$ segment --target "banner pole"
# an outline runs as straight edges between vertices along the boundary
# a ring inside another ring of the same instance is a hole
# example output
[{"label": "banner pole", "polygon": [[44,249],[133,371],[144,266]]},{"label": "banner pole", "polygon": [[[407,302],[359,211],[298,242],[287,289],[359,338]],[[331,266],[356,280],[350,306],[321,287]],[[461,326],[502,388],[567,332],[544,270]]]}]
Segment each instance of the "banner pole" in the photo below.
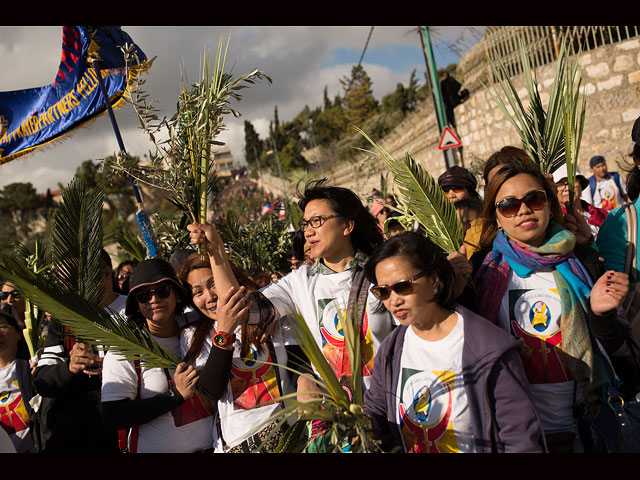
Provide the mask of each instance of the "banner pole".
[{"label": "banner pole", "polygon": [[[159,257],[159,252],[158,243],[151,224],[149,217],[142,204],[142,199],[138,188],[134,181],[133,177],[130,176],[130,181],[138,208],[136,215],[137,221],[147,248],[149,258]],[[99,61],[94,60],[93,65],[96,70],[96,74],[100,88],[104,98],[104,103],[108,112],[111,123],[121,152],[126,155],[127,154],[124,145],[114,113],[110,103],[107,91],[102,78],[100,65]]]}]

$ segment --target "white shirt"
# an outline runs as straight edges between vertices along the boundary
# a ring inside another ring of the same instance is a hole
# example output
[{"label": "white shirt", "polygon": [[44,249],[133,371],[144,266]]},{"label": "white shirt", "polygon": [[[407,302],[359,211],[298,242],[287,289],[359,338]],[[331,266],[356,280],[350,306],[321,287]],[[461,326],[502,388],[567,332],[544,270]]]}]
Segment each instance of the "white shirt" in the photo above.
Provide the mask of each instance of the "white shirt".
[{"label": "white shirt", "polygon": [[37,451],[30,432],[30,419],[25,407],[17,376],[16,367],[16,362],[15,360],[8,365],[0,369],[0,429],[6,432],[11,440],[15,449],[19,453],[36,453]]},{"label": "white shirt", "polygon": [[[137,449],[138,453],[190,453],[214,447],[217,440],[213,416],[209,416],[184,424],[175,417],[172,412],[167,412],[145,424],[139,426],[139,433]],[[135,400],[138,392],[138,377],[133,361],[124,361],[112,351],[108,351],[104,359],[102,375],[102,402],[126,399]],[[141,388],[140,395],[141,399],[149,398],[169,390],[169,384],[163,369],[141,367]],[[164,348],[174,352],[178,357],[180,354],[180,340],[178,336],[163,338],[152,336],[154,340]],[[171,380],[175,370],[169,370]]]},{"label": "white shirt", "polygon": [[406,330],[401,359],[401,371],[397,394],[396,417],[401,429],[405,452],[425,453],[430,452],[450,452],[471,453],[475,452],[475,443],[468,402],[462,374],[462,353],[464,342],[463,317],[458,313],[458,321],[450,333],[443,339],[436,341],[427,341],[417,336],[411,327]]},{"label": "white shirt", "polygon": [[[353,269],[338,273],[309,275],[310,266],[304,265],[260,290],[272,303],[282,316],[289,316],[288,322],[293,322],[295,312],[300,313],[325,357],[340,378],[344,372],[351,372],[349,358],[343,355],[344,335],[342,326],[352,280]],[[388,311],[374,312],[380,303],[369,291],[365,316],[362,328],[363,342],[361,346],[361,357],[363,365],[363,381],[365,388],[369,386],[374,360],[374,355],[382,341],[392,329],[394,323],[391,315]],[[295,343],[290,332],[285,323],[285,340],[287,344]]]},{"label": "white shirt", "polygon": [[596,188],[594,193],[592,196],[590,186],[587,186],[582,193],[581,198],[596,207],[605,209],[610,211],[623,204],[623,196],[628,194],[626,184],[622,176],[619,176],[620,190],[617,186],[612,174],[609,174],[608,178],[596,181]]},{"label": "white shirt", "polygon": [[[227,448],[231,448],[239,444],[265,427],[270,417],[283,407],[281,403],[272,401],[286,394],[294,392],[286,367],[287,355],[279,328],[272,336],[276,358],[271,358],[267,344],[262,344],[261,353],[252,346],[248,358],[241,358],[241,326],[235,330],[236,338],[229,381],[226,391],[218,402],[222,436]],[[203,344],[202,351],[193,364],[198,368],[202,368],[206,362],[212,347],[213,328]],[[181,330],[180,339],[182,357],[186,354],[191,344],[195,328],[189,327]],[[278,368],[281,382],[278,386],[275,368]]]},{"label": "white shirt", "polygon": [[517,338],[523,338],[525,345],[522,354],[523,363],[530,385],[533,399],[538,410],[545,433],[561,432],[571,430],[573,425],[574,382],[562,359],[561,302],[552,271],[544,271],[536,272],[526,278],[520,278],[512,270],[508,287],[500,308],[498,324]]}]

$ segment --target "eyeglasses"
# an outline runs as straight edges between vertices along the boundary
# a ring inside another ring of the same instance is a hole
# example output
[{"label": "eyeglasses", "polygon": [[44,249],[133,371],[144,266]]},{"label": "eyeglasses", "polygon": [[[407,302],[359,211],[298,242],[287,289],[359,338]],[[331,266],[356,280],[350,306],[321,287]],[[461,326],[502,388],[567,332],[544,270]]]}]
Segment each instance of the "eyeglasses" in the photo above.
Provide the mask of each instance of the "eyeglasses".
[{"label": "eyeglasses", "polygon": [[325,216],[319,215],[311,217],[309,220],[304,220],[300,221],[299,226],[300,230],[305,230],[307,226],[311,226],[312,228],[316,229],[320,227],[324,224],[326,220],[333,218],[339,217],[339,215],[329,215]]},{"label": "eyeglasses", "polygon": [[546,193],[542,190],[528,192],[523,198],[508,197],[496,203],[496,208],[500,211],[501,215],[508,218],[516,216],[520,209],[523,203],[529,208],[535,211],[543,210],[547,202],[547,198]]},{"label": "eyeglasses", "polygon": [[134,295],[137,301],[142,304],[148,303],[151,299],[154,293],[158,299],[165,299],[169,297],[171,293],[171,286],[167,285],[163,285],[153,290],[147,290],[136,292],[135,291]]},{"label": "eyeglasses", "polygon": [[426,272],[422,272],[407,280],[401,281],[389,286],[374,286],[369,289],[378,299],[383,301],[389,298],[391,291],[393,291],[400,295],[410,295],[413,291],[413,283],[418,279],[427,274]]},{"label": "eyeglasses", "polygon": [[5,292],[0,292],[0,300],[7,300],[9,296],[11,296],[15,299],[17,299],[22,298],[21,294],[17,291],[13,290],[15,291]]},{"label": "eyeglasses", "polygon": [[458,187],[448,186],[442,187],[442,189],[445,193],[449,193],[447,192],[452,191],[457,194],[463,193],[465,190],[464,188]]}]

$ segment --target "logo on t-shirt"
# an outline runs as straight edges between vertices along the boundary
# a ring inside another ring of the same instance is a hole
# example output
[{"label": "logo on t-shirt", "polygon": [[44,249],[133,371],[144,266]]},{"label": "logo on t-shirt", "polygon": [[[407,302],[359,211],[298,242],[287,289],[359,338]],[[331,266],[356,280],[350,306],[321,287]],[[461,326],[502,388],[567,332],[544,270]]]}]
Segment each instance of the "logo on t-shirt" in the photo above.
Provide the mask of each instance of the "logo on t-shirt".
[{"label": "logo on t-shirt", "polygon": [[23,430],[29,428],[29,417],[24,404],[21,393],[18,389],[18,382],[14,381],[11,385],[16,389],[13,391],[8,391],[0,392],[0,423],[4,429],[9,435]]},{"label": "logo on t-shirt", "polygon": [[453,392],[455,376],[453,372],[429,371],[420,371],[403,367],[401,379],[401,398],[398,406],[401,422],[401,428],[406,451],[412,453],[458,452],[459,448],[455,434],[452,420],[453,406]]},{"label": "logo on t-shirt", "polygon": [[[338,307],[336,299],[322,299],[318,301],[319,320],[323,354],[339,379],[346,375],[351,376],[351,366],[345,342],[344,324],[346,316],[346,309]],[[373,341],[369,326],[368,313],[365,309],[363,322],[360,331],[360,351],[363,377],[370,376],[373,369]]]},{"label": "logo on t-shirt", "polygon": [[259,353],[255,346],[251,345],[249,353],[246,358],[234,357],[231,369],[232,377],[230,381],[233,397],[234,410],[253,408],[262,404],[270,403],[279,397],[279,387],[277,381],[275,359],[272,359],[267,347],[263,345]]}]

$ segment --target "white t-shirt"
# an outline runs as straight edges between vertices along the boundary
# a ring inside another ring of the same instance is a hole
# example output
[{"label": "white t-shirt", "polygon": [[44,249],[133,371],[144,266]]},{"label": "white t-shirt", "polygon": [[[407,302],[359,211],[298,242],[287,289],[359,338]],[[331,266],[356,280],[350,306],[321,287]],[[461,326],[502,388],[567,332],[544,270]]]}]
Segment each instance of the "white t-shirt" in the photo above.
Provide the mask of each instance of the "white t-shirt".
[{"label": "white t-shirt", "polygon": [[[125,312],[127,296],[118,294],[114,301],[110,303],[108,307],[104,309],[113,316],[114,312],[126,318]],[[104,358],[106,352],[99,347],[98,352],[99,357]]]},{"label": "white t-shirt", "polygon": [[[282,407],[281,402],[271,402],[281,397],[280,390],[284,395],[294,392],[286,367],[287,355],[279,328],[272,336],[276,358],[272,360],[267,344],[262,344],[262,350],[259,354],[252,345],[248,358],[243,359],[240,354],[241,348],[241,328],[237,327],[229,382],[225,393],[218,402],[222,436],[228,449],[237,445],[266,426],[265,422]],[[203,367],[211,351],[214,327],[207,335],[200,354],[194,362],[197,368]],[[187,353],[195,331],[195,327],[187,327],[181,331],[180,340],[182,357]],[[278,368],[281,381],[279,388],[275,368]]]},{"label": "white t-shirt", "polygon": [[610,173],[609,177],[603,180],[597,181],[595,191],[592,196],[590,186],[587,186],[582,193],[581,198],[596,207],[605,209],[610,211],[623,204],[623,195],[627,195],[627,189],[626,184],[622,176],[619,177],[620,189],[618,187],[612,175]]},{"label": "white t-shirt", "polygon": [[406,330],[401,361],[401,372],[397,390],[396,418],[401,430],[405,452],[416,453],[458,452],[463,453],[475,453],[475,443],[468,402],[462,374],[462,352],[464,343],[463,318],[458,312],[458,321],[450,333],[443,339],[436,341],[426,341],[417,336],[411,327]]},{"label": "white t-shirt", "polygon": [[36,453],[37,451],[30,432],[30,419],[24,404],[22,394],[19,387],[16,369],[16,362],[15,360],[8,365],[0,369],[0,426],[9,436],[17,453]]},{"label": "white t-shirt", "polygon": [[[344,337],[342,322],[347,305],[352,278],[353,269],[338,273],[309,275],[310,266],[304,265],[260,290],[272,303],[282,316],[288,316],[288,322],[294,322],[294,313],[299,312],[302,316],[327,360],[339,378],[343,373],[351,371],[348,355],[343,355]],[[365,388],[369,387],[374,361],[374,354],[383,340],[392,329],[394,324],[391,314],[387,311],[374,312],[379,303],[369,291],[361,335],[364,339],[361,345],[362,373]],[[285,330],[285,340],[287,344],[293,343],[288,334]]]},{"label": "white t-shirt", "polygon": [[520,278],[512,271],[506,293],[503,298],[499,314],[499,325],[516,337],[524,340],[525,346],[521,355],[535,404],[538,410],[545,433],[561,432],[571,430],[573,426],[574,382],[562,359],[561,302],[552,271],[533,272],[528,278]]},{"label": "white t-shirt", "polygon": [[[169,412],[163,414],[147,423],[139,426],[137,452],[142,453],[190,453],[214,447],[217,439],[211,405],[204,413],[201,408],[197,412],[181,410],[182,416]],[[105,356],[102,375],[102,402],[126,399],[135,400],[138,389],[138,377],[133,361],[121,361],[121,357],[109,351]],[[143,368],[142,373],[140,398],[145,399],[169,391],[169,385],[165,372],[159,368]],[[180,352],[180,340],[178,336],[163,338],[152,336],[157,343],[179,356]],[[205,398],[199,407],[207,407]],[[175,370],[169,370],[171,380]],[[196,417],[208,414],[205,418],[195,419]],[[188,400],[183,406],[190,404]]]}]

